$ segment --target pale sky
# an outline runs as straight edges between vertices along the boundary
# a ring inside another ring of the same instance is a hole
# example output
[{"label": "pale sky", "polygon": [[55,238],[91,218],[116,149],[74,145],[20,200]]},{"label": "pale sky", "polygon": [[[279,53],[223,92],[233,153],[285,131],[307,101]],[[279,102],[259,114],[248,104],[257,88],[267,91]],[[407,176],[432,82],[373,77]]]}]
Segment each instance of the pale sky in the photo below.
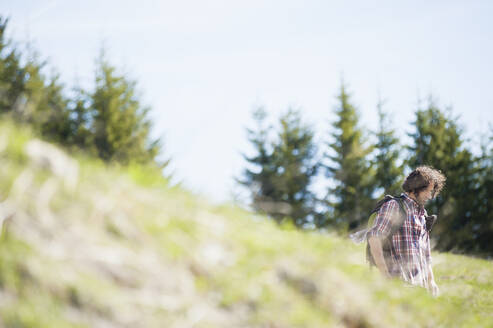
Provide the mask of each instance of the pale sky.
[{"label": "pale sky", "polygon": [[233,181],[245,165],[240,153],[251,151],[244,128],[252,125],[251,112],[258,105],[264,105],[274,121],[290,106],[301,109],[305,121],[315,127],[317,141],[327,140],[341,77],[346,81],[361,118],[361,125],[369,129],[376,129],[376,106],[378,90],[387,101],[385,109],[392,114],[400,137],[410,131],[418,96],[425,97],[432,91],[442,107],[452,106],[473,145],[478,144],[477,132],[487,132],[488,123],[493,123],[493,1],[313,1],[223,0],[201,1],[50,1],[0,0],[0,14],[10,16],[9,33],[17,42],[33,41],[35,47],[61,75],[69,88],[77,78],[82,85],[91,85],[95,60],[104,42],[110,60],[137,81],[143,102],[151,106],[155,136],[164,136],[165,144],[164,154],[172,158],[170,171],[190,189],[218,202],[228,200],[237,189]]}]

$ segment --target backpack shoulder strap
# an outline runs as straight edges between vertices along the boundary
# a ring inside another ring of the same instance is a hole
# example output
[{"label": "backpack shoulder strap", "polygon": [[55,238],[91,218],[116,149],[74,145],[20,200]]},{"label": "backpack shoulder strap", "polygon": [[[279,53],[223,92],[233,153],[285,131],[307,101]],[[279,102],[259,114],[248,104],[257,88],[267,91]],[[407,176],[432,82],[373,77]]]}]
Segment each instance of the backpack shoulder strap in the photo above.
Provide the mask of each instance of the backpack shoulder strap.
[{"label": "backpack shoulder strap", "polygon": [[404,222],[407,217],[407,212],[403,199],[404,198],[401,194],[400,196],[389,196],[391,197],[398,202],[399,206],[399,210],[400,214],[398,218],[391,227],[391,231],[390,236],[394,235],[402,226]]},{"label": "backpack shoulder strap", "polygon": [[377,213],[383,205],[385,203],[395,198],[395,197],[390,195],[386,195],[384,198],[379,201],[378,202],[373,210],[372,210],[370,215],[374,213]]},{"label": "backpack shoulder strap", "polygon": [[[383,245],[382,243],[383,252],[390,252],[390,248],[392,237],[402,226],[404,222],[407,217],[407,211],[403,201],[404,196],[400,195],[398,196],[386,195],[384,199],[380,200],[377,204],[375,208],[371,213],[372,214],[377,213],[385,202],[392,200],[396,200],[399,205],[399,211],[400,215],[399,215],[397,220],[395,220],[391,226],[391,230],[388,236],[384,240]],[[366,258],[370,266],[371,267],[376,265],[370,250],[369,243],[367,243],[366,252]]]},{"label": "backpack shoulder strap", "polygon": [[370,215],[378,212],[383,205],[387,202],[392,200],[396,200],[398,202],[399,206],[399,210],[400,214],[398,220],[393,222],[390,235],[392,235],[396,233],[400,228],[404,222],[407,216],[407,211],[403,201],[404,196],[401,195],[397,196],[387,195],[377,203],[375,208],[372,211]]}]

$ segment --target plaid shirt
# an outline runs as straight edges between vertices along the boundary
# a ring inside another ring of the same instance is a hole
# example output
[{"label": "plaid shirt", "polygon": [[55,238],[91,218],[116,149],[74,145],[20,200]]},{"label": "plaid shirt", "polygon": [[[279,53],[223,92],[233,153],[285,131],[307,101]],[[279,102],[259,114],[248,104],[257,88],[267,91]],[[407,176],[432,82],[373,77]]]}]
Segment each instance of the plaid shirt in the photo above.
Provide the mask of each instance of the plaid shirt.
[{"label": "plaid shirt", "polygon": [[[431,265],[430,237],[426,227],[425,215],[427,216],[426,210],[410,197],[403,193],[403,204],[407,212],[407,216],[399,230],[392,236],[392,240],[390,252],[390,259],[385,259],[389,272],[393,276],[399,276],[404,280],[414,285],[428,286],[429,263]],[[381,207],[375,220],[372,228],[368,231],[367,238],[371,236],[376,236],[382,238],[387,237],[391,231],[391,222],[397,219],[401,214],[400,206],[397,200],[390,200]]]}]

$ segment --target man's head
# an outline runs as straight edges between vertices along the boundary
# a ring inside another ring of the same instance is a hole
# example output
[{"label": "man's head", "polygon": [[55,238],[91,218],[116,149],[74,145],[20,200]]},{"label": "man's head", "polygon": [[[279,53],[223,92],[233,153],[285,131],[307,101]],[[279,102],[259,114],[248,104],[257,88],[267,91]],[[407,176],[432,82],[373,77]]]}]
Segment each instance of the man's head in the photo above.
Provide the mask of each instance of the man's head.
[{"label": "man's head", "polygon": [[420,166],[408,175],[402,186],[403,190],[412,196],[422,207],[427,201],[432,199],[438,195],[445,185],[446,178],[440,171],[428,166]]}]

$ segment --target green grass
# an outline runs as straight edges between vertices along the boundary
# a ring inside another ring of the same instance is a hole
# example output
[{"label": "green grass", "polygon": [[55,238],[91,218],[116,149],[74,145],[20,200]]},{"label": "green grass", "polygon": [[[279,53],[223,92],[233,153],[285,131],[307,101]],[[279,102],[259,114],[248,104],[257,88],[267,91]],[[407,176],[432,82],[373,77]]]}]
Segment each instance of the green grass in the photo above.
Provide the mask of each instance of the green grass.
[{"label": "green grass", "polygon": [[[465,256],[437,253],[433,254],[435,276],[442,295],[434,299],[423,289],[406,287],[399,281],[386,281],[364,263],[364,248],[332,233],[302,232],[288,224],[279,226],[269,220],[229,204],[213,206],[188,191],[172,186],[154,170],[134,165],[130,167],[107,166],[82,154],[73,155],[79,166],[79,179],[75,189],[67,188],[61,179],[30,161],[23,150],[33,135],[26,129],[19,129],[9,122],[0,122],[0,203],[6,200],[15,206],[15,215],[0,239],[0,327],[88,327],[110,323],[116,326],[171,327],[493,327],[493,264],[489,261]],[[47,199],[45,194],[48,181],[52,181],[53,195]],[[33,176],[29,179],[19,180],[27,172]],[[24,192],[12,187],[23,184]],[[1,138],[7,140],[2,148]]]}]

